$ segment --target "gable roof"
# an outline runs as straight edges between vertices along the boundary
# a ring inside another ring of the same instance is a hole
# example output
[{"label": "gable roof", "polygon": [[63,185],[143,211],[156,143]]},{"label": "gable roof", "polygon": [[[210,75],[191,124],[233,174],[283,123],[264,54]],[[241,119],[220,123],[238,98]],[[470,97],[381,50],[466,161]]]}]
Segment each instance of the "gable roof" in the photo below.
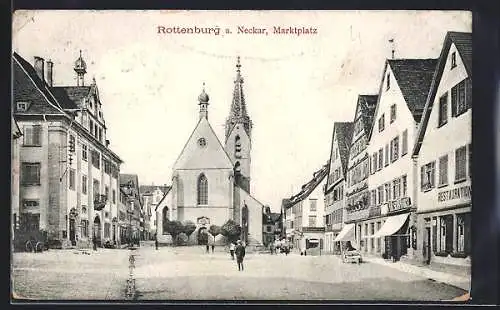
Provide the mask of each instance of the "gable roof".
[{"label": "gable roof", "polygon": [[289,198],[289,206],[293,205],[303,200],[311,194],[321,182],[324,179],[328,172],[329,168],[329,162],[322,167],[322,168],[315,172],[314,171],[313,177],[309,182],[303,185],[300,192],[293,196]]},{"label": "gable roof", "polygon": [[[233,169],[233,164],[230,158],[207,119],[202,117],[198,122],[175,162],[172,170],[189,168],[194,169],[214,168],[223,169]],[[202,137],[207,140],[207,146],[202,150],[198,149],[197,144],[197,140]]]},{"label": "gable roof", "polygon": [[434,101],[447,60],[447,57],[452,43],[455,45],[464,64],[468,77],[472,79],[472,33],[456,32],[448,32],[445,38],[436,69],[433,76],[431,86],[427,96],[422,119],[417,131],[417,136],[412,153],[414,155],[418,155],[422,143],[430,116],[433,107]]},{"label": "gable roof", "polygon": [[161,190],[164,193],[169,190],[170,186],[164,185],[165,186],[153,185],[140,185],[139,187],[139,191],[141,195],[146,194],[151,194],[157,189]]},{"label": "gable roof", "polygon": [[373,123],[376,105],[377,105],[378,95],[358,95],[358,100],[356,110],[355,120],[356,120],[357,112],[360,111],[363,124],[363,127],[365,134],[368,134],[371,130]]},{"label": "gable roof", "polygon": [[32,65],[14,51],[12,58],[13,58],[13,103],[19,101],[29,101],[30,105],[27,111],[23,112],[15,112],[18,113],[30,113],[53,114],[65,114],[60,105],[49,89],[48,85],[38,75]]},{"label": "gable roof", "polygon": [[65,86],[63,87],[51,87],[51,90],[60,103],[63,109],[76,109],[80,107],[81,100],[89,96],[91,88],[90,86]]},{"label": "gable roof", "polygon": [[[354,122],[335,122],[333,131],[331,148],[330,163],[332,155],[334,142],[336,141],[339,149],[339,154],[341,162],[342,170],[345,178],[347,168],[348,158],[350,146],[352,138],[353,131],[354,125],[353,127]],[[330,185],[330,181],[331,180],[327,179],[327,189]],[[328,173],[329,174],[332,167],[330,165]]]}]

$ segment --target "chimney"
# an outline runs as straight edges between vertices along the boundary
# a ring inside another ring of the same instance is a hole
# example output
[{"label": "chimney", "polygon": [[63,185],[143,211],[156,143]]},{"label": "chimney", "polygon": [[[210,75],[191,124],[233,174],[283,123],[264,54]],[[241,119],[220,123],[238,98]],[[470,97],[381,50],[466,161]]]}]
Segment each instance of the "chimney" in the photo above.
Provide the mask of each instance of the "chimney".
[{"label": "chimney", "polygon": [[36,56],[33,58],[35,59],[34,66],[36,72],[40,79],[43,81],[45,80],[44,77],[44,59],[40,57]]},{"label": "chimney", "polygon": [[53,62],[50,60],[48,60],[46,64],[47,64],[46,80],[49,87],[52,87],[53,85]]}]

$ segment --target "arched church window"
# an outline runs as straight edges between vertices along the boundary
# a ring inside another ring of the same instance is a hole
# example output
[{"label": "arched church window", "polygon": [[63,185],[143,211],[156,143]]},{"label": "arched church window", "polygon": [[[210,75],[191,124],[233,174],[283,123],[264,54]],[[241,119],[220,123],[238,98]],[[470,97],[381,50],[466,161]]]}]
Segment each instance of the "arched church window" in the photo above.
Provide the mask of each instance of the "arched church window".
[{"label": "arched church window", "polygon": [[241,158],[241,140],[238,134],[235,138],[235,157],[237,158]]},{"label": "arched church window", "polygon": [[208,181],[205,175],[201,174],[198,179],[197,186],[197,201],[198,205],[208,205]]}]

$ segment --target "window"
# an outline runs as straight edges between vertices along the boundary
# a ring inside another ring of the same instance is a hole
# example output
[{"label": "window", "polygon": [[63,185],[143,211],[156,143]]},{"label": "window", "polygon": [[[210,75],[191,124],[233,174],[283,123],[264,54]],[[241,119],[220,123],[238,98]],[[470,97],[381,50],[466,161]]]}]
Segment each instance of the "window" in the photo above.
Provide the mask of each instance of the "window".
[{"label": "window", "polygon": [[385,202],[387,202],[391,200],[391,185],[390,183],[386,183],[385,185],[384,183],[385,200]]},{"label": "window", "polygon": [[442,96],[441,96],[439,100],[438,123],[438,127],[440,127],[447,123],[448,109],[447,102],[448,104],[448,94],[447,92]]},{"label": "window", "polygon": [[466,255],[470,254],[471,245],[470,234],[470,228],[471,230],[470,221],[470,213],[463,214],[457,214],[457,232],[456,230],[457,249],[456,247],[457,252],[466,254]]},{"label": "window", "polygon": [[22,163],[22,184],[25,185],[40,185],[40,174],[41,164],[39,163]]},{"label": "window", "polygon": [[268,233],[272,232],[272,227],[270,226],[266,226],[266,230]]},{"label": "window", "polygon": [[378,169],[381,170],[383,166],[383,148],[380,148],[378,154],[378,161],[379,159],[378,165]]},{"label": "window", "polygon": [[[94,124],[92,120],[89,120],[89,130],[91,133],[92,135],[93,133]],[[92,108],[92,103],[91,106]]]},{"label": "window", "polygon": [[372,160],[373,158],[372,170],[373,168],[373,172],[374,174],[377,170],[378,172],[377,165],[378,161],[377,156],[377,152],[374,152],[372,158],[373,156]]},{"label": "window", "polygon": [[103,135],[103,131],[102,128],[99,128],[99,141],[102,142]]},{"label": "window", "polygon": [[378,126],[379,132],[382,132],[384,130],[385,124],[385,116],[386,115],[382,114],[378,121]]},{"label": "window", "polygon": [[377,194],[376,190],[372,190],[371,193],[371,204],[372,206],[376,206],[377,204]]},{"label": "window", "polygon": [[448,155],[446,155],[439,158],[439,181],[438,185],[440,186],[449,184],[448,183]]},{"label": "window", "polygon": [[378,204],[382,204],[384,199],[383,190],[383,186],[379,186],[377,190],[378,192]]},{"label": "window", "polygon": [[392,195],[394,200],[398,199],[400,198],[401,190],[401,180],[398,178],[393,181]]},{"label": "window", "polygon": [[42,129],[41,125],[33,125],[31,126],[24,126],[24,140],[23,142],[24,146],[41,146],[41,129]]},{"label": "window", "polygon": [[404,176],[403,175],[401,179],[402,187],[402,197],[407,197],[407,176],[405,175]]},{"label": "window", "polygon": [[87,194],[87,177],[86,175],[82,175],[82,192],[83,194]]},{"label": "window", "polygon": [[315,199],[310,199],[310,211],[314,211],[312,212],[316,211],[317,205],[317,200]]},{"label": "window", "polygon": [[17,111],[21,112],[25,112],[28,108],[28,102],[17,102]]},{"label": "window", "polygon": [[431,227],[432,233],[432,241],[431,239],[432,246],[432,250],[435,254],[437,251],[437,219],[438,218],[434,217],[432,219],[432,229]]},{"label": "window", "polygon": [[86,144],[82,144],[82,159],[85,161],[89,160],[88,159],[88,155],[87,146]]},{"label": "window", "polygon": [[235,138],[235,157],[237,158],[241,158],[241,140],[239,135],[238,134]]},{"label": "window", "polygon": [[[375,223],[371,223],[370,226],[370,235],[373,235],[375,232]],[[371,248],[374,249],[375,247],[375,243],[374,245],[375,240],[374,239],[376,238],[370,238],[371,240]]]},{"label": "window", "polygon": [[408,131],[406,128],[403,132],[402,137],[402,146],[401,157],[402,157],[408,153]]},{"label": "window", "polygon": [[309,225],[307,226],[311,227],[315,227],[316,225],[316,216],[314,215],[310,216],[309,217]]},{"label": "window", "polygon": [[435,185],[435,162],[433,161],[421,167],[421,190],[424,191],[428,190],[434,187]]},{"label": "window", "polygon": [[469,178],[472,178],[472,145],[470,144],[468,144],[469,156]]},{"label": "window", "polygon": [[447,216],[443,216],[439,217],[439,223],[440,223],[439,227],[440,231],[439,238],[439,252],[443,252],[450,253],[453,251],[453,216],[451,215],[445,215]]},{"label": "window", "polygon": [[[380,252],[381,250],[381,238],[379,238],[381,237],[377,238],[377,252]],[[381,222],[377,222],[377,231],[379,231],[381,227]]]},{"label": "window", "polygon": [[74,190],[75,190],[75,177],[76,173],[74,169],[70,169],[69,174],[69,189]]},{"label": "window", "polygon": [[115,204],[116,204],[116,191],[114,188],[112,191],[112,203]]},{"label": "window", "polygon": [[91,156],[92,164],[95,168],[100,169],[100,155],[97,151],[93,150],[91,152]]},{"label": "window", "polygon": [[98,195],[100,195],[100,182],[96,179],[94,179],[93,182],[93,192],[95,198]]},{"label": "window", "polygon": [[452,116],[456,117],[464,113],[468,108],[466,101],[466,93],[465,87],[466,89],[465,81],[467,80],[463,80],[451,89],[451,94]]},{"label": "window", "polygon": [[385,149],[385,166],[388,166],[389,164],[389,146],[390,145],[386,144]]},{"label": "window", "polygon": [[399,156],[399,137],[400,136],[396,137],[391,141],[391,162],[393,162],[397,160]]},{"label": "window", "polygon": [[396,117],[396,104],[392,104],[394,105],[391,105],[390,110],[390,122],[391,124],[395,121]]},{"label": "window", "polygon": [[455,155],[455,181],[461,181],[465,179],[466,177],[466,152],[466,146],[463,146],[456,150]]},{"label": "window", "polygon": [[105,195],[108,199],[109,197],[109,187],[107,186],[105,186]]},{"label": "window", "polygon": [[198,205],[208,205],[208,183],[207,179],[204,174],[201,174],[198,179],[197,186],[197,201]]},{"label": "window", "polygon": [[388,73],[386,79],[386,90],[389,90],[390,88],[390,73]]},{"label": "window", "polygon": [[88,235],[89,221],[87,220],[81,220],[81,233],[82,237],[88,237]]},{"label": "window", "polygon": [[451,57],[451,68],[449,69],[452,69],[456,67],[457,66],[456,61],[456,52],[452,52]]}]

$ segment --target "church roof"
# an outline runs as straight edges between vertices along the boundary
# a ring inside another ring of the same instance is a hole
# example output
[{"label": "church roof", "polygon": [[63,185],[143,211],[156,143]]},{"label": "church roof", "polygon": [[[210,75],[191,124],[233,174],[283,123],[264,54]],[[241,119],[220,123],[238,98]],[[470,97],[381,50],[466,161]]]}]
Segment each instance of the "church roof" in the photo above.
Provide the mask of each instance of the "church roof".
[{"label": "church roof", "polygon": [[[233,165],[231,160],[207,119],[205,118],[200,118],[195,128],[184,146],[173,167],[173,170],[184,169],[204,169],[208,168],[229,169],[233,169]],[[199,147],[198,143],[201,138],[205,139],[205,147]]]}]

